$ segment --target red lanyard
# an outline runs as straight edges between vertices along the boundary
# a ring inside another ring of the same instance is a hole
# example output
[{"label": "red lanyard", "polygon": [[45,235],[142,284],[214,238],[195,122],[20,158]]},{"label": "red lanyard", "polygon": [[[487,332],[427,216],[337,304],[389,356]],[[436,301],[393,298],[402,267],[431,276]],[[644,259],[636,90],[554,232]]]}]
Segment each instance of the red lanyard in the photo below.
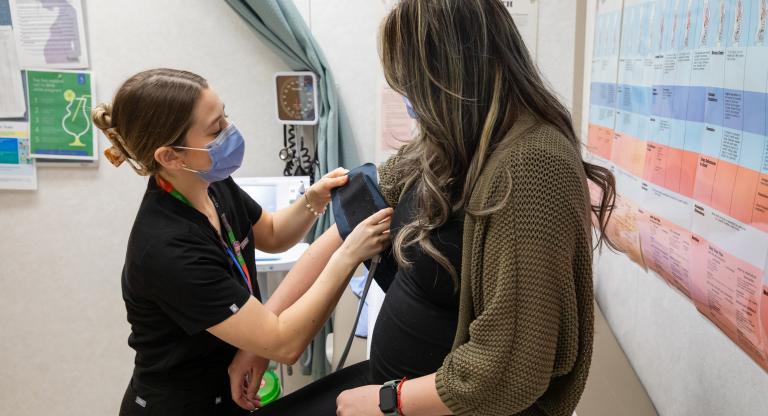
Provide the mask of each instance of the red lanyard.
[{"label": "red lanyard", "polygon": [[[231,246],[231,249],[220,237],[220,241],[226,251],[237,267],[251,294],[253,294],[253,289],[252,282],[247,265],[241,251],[241,243],[235,237],[234,232],[218,202],[213,196],[210,197],[213,202],[216,210],[220,217],[221,224],[224,228],[226,234]],[[173,185],[158,175],[155,175],[155,180],[159,187],[181,202],[190,207],[192,206],[188,199],[172,186]]]}]

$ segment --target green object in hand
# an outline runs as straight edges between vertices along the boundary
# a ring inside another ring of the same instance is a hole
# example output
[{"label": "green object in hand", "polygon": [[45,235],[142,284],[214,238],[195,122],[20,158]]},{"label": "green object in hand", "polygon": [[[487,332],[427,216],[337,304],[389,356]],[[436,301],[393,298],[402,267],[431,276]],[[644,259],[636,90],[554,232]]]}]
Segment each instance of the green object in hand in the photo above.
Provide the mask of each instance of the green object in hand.
[{"label": "green object in hand", "polygon": [[279,379],[273,370],[267,370],[264,374],[262,378],[261,386],[258,392],[261,405],[264,406],[280,398],[281,394],[281,388]]}]

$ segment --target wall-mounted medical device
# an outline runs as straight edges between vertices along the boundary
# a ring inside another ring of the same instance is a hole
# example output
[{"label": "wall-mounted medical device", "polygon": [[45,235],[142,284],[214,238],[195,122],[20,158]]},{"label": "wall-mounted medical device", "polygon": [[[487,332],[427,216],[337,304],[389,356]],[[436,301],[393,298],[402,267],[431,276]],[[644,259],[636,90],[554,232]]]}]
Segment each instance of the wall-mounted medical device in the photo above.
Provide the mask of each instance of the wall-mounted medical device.
[{"label": "wall-mounted medical device", "polygon": [[314,125],[318,123],[319,115],[318,116],[317,105],[318,101],[317,78],[314,73],[306,71],[300,72],[279,72],[275,74],[275,92],[277,108],[277,118],[280,123],[291,125]]}]

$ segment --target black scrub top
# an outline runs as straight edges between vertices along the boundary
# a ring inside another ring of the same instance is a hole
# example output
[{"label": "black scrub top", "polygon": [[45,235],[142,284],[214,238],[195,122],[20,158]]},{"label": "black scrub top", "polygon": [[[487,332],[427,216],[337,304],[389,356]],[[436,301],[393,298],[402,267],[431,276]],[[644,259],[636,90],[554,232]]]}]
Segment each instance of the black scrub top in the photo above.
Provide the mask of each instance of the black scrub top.
[{"label": "black scrub top", "polygon": [[[205,391],[208,383],[225,378],[227,369],[237,349],[210,334],[205,330],[229,318],[244,305],[251,295],[247,285],[230,256],[226,252],[216,231],[202,213],[178,200],[160,188],[154,178],[150,178],[146,193],[141,204],[130,235],[122,278],[122,291],[131,328],[128,344],[136,351],[133,379],[138,383],[162,389]],[[244,242],[242,252],[251,275],[255,298],[261,298],[257,287],[252,227],[262,215],[262,208],[229,178],[209,185],[209,192],[226,215],[238,241]]]}]

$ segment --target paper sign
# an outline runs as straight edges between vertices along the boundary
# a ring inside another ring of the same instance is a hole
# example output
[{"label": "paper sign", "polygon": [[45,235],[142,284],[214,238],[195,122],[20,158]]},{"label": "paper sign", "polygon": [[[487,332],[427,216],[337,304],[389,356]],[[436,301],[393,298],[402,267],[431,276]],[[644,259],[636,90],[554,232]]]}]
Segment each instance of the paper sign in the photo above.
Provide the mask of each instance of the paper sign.
[{"label": "paper sign", "polygon": [[90,116],[93,96],[91,77],[90,72],[36,71],[27,71],[27,87],[29,98],[29,113],[31,152],[32,156],[53,159],[96,160],[97,143]]}]

